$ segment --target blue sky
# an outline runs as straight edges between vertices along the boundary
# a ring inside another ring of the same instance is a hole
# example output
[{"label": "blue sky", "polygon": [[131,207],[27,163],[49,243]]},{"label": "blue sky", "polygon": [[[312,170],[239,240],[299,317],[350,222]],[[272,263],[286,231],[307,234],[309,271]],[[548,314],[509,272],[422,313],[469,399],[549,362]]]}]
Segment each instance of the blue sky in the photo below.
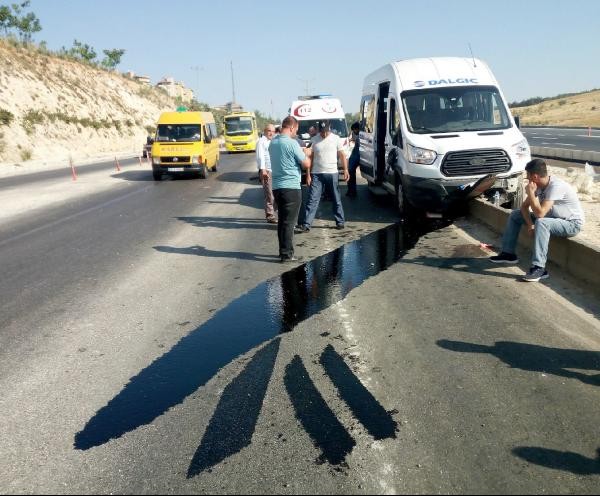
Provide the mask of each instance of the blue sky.
[{"label": "blue sky", "polygon": [[469,0],[402,0],[303,2],[257,2],[233,0],[214,2],[191,0],[32,0],[30,8],[40,19],[43,30],[34,37],[36,41],[46,41],[49,48],[71,47],[74,39],[90,44],[102,55],[102,49],[121,48],[127,50],[118,69],[150,76],[154,83],[165,76],[173,76],[194,90],[201,101],[216,105],[230,101],[232,96],[230,64],[233,60],[237,101],[250,110],[256,109],[279,118],[285,115],[292,99],[305,92],[307,82],[312,93],[331,93],[341,98],[346,112],[358,111],[363,77],[387,62],[405,58],[439,56],[469,56],[469,42],[476,56],[489,63],[509,101],[600,88],[600,0],[507,0],[499,1]]}]

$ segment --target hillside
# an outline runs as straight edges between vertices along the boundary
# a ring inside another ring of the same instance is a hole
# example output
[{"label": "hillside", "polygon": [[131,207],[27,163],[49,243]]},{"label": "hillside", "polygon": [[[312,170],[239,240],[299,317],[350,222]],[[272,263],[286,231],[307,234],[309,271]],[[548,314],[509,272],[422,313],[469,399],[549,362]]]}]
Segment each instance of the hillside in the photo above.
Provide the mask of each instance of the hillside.
[{"label": "hillside", "polygon": [[537,104],[524,107],[515,107],[511,108],[512,114],[520,116],[522,125],[538,125],[592,127],[600,127],[600,90],[595,90],[574,95],[549,99]]},{"label": "hillside", "polygon": [[70,59],[49,55],[35,48],[17,47],[0,38],[0,163],[14,163],[34,159],[51,161],[67,159],[70,155],[77,160],[105,153],[139,152],[150,128],[154,126],[161,111],[175,109],[176,103],[161,90],[144,85],[114,72],[101,69]]}]

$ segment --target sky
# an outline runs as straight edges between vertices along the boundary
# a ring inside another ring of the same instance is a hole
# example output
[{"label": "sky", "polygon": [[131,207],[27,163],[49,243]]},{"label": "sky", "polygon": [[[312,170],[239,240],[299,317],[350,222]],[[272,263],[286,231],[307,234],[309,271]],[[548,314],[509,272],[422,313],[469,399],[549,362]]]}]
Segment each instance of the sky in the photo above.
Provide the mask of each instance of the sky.
[{"label": "sky", "polygon": [[92,46],[101,57],[103,49],[126,49],[118,70],[149,76],[154,84],[169,75],[193,89],[199,101],[215,106],[232,100],[231,63],[233,67],[236,101],[249,110],[258,110],[279,119],[287,114],[291,101],[308,90],[310,94],[328,93],[340,98],[345,112],[358,112],[364,76],[389,62],[406,58],[444,56],[470,56],[469,43],[475,56],[488,62],[509,102],[600,88],[600,0],[505,0],[501,2],[481,0],[403,0],[292,2],[172,0],[32,0],[29,9],[39,17],[43,30],[33,37],[36,42],[45,41],[50,49],[71,48],[75,39]]}]

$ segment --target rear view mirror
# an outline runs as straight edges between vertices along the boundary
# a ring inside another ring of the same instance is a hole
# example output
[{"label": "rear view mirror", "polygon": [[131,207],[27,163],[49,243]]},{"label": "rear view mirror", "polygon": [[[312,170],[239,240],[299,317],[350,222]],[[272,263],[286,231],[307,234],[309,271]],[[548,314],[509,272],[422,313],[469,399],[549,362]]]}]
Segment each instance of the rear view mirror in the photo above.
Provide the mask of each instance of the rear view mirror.
[{"label": "rear view mirror", "polygon": [[205,136],[204,141],[204,143],[209,144],[210,144],[212,140],[211,137],[207,136]]},{"label": "rear view mirror", "polygon": [[304,133],[300,135],[301,139],[306,140],[310,140],[310,134],[306,133]]}]

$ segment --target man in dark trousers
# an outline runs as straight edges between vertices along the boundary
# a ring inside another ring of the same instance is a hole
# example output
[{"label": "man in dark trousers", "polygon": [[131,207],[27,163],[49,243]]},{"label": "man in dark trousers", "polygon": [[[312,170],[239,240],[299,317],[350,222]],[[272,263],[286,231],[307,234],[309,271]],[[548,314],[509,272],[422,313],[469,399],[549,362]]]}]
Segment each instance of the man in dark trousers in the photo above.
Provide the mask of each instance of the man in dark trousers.
[{"label": "man in dark trousers", "polygon": [[295,139],[298,127],[297,120],[288,115],[283,121],[281,127],[281,133],[273,138],[269,147],[272,175],[272,185],[274,197],[279,209],[278,224],[279,255],[282,263],[299,260],[294,255],[293,238],[295,226],[302,201],[301,184],[301,168],[310,169],[310,160],[302,150]]}]

